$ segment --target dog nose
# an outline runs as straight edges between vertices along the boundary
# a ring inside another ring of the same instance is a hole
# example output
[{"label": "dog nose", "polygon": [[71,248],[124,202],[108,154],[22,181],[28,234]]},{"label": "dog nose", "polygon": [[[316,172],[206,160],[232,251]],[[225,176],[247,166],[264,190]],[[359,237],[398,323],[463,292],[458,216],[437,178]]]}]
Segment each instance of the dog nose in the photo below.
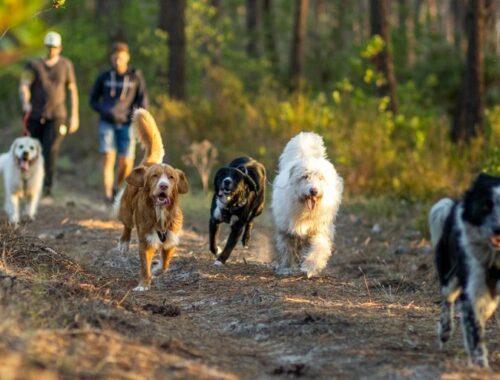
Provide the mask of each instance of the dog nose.
[{"label": "dog nose", "polygon": [[491,230],[493,230],[493,234],[496,235],[500,235],[500,226],[496,226]]},{"label": "dog nose", "polygon": [[309,192],[311,196],[316,196],[318,195],[318,191],[317,189],[313,187],[313,188],[310,189]]},{"label": "dog nose", "polygon": [[168,184],[164,182],[160,183],[159,186],[160,190],[164,191],[168,189]]},{"label": "dog nose", "polygon": [[223,184],[226,186],[230,186],[232,182],[231,179],[227,178],[223,180]]},{"label": "dog nose", "polygon": [[29,152],[24,151],[22,155],[23,160],[28,160],[29,158]]}]

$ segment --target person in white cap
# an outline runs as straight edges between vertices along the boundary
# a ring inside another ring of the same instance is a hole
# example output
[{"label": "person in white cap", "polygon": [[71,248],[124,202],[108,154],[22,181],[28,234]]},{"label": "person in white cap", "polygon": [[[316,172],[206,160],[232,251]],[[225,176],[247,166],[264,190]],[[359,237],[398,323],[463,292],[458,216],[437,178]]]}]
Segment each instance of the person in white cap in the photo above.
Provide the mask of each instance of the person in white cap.
[{"label": "person in white cap", "polygon": [[[68,132],[75,133],[79,126],[78,91],[72,62],[67,58],[61,56],[62,46],[61,35],[52,31],[45,34],[44,43],[47,48],[47,57],[32,60],[27,63],[21,78],[19,90],[22,108],[27,125],[27,131],[31,136],[40,140],[42,146],[45,165],[44,196],[51,196],[53,178],[60,145],[64,135]],[[69,90],[71,108],[69,118],[69,132],[66,126],[68,114],[66,108],[66,90]]]}]

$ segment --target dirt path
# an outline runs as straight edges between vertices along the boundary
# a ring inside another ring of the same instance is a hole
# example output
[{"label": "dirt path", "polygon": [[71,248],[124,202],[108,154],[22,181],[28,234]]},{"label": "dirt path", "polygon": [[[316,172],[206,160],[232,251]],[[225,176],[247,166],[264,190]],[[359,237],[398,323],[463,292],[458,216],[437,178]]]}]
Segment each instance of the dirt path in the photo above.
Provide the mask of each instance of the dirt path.
[{"label": "dirt path", "polygon": [[[215,267],[207,249],[205,221],[187,217],[182,245],[168,273],[155,280],[152,290],[144,293],[129,292],[137,282],[138,262],[136,241],[125,257],[115,250],[120,228],[107,209],[90,195],[74,194],[61,197],[55,204],[41,206],[38,220],[22,229],[20,235],[4,231],[8,251],[4,258],[4,272],[16,278],[10,298],[3,302],[0,329],[0,375],[17,373],[18,377],[75,378],[303,378],[428,379],[493,378],[500,370],[500,336],[497,321],[489,321],[487,334],[492,371],[474,371],[467,368],[460,333],[455,333],[446,352],[439,352],[436,346],[435,325],[438,314],[438,300],[431,254],[419,233],[410,227],[406,218],[372,219],[354,206],[344,207],[338,221],[337,253],[324,274],[320,278],[277,277],[268,263],[270,232],[264,217],[248,252],[238,248],[224,268]],[[30,269],[32,257],[15,254],[15,241],[22,241],[35,252],[70,257],[75,264]]]}]

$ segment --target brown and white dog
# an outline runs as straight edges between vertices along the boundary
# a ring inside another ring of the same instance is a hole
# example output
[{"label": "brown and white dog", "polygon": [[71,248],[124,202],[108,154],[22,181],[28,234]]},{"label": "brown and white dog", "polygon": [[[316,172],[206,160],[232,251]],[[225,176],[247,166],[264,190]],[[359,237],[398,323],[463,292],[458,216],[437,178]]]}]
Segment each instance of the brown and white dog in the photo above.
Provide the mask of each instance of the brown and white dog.
[{"label": "brown and white dog", "polygon": [[143,109],[139,109],[134,112],[132,123],[145,150],[145,154],[140,165],[134,169],[126,180],[127,184],[122,194],[117,198],[118,218],[124,226],[119,245],[119,249],[123,253],[128,252],[132,228],[136,226],[139,243],[139,252],[141,265],[140,272],[140,280],[138,286],[133,289],[137,291],[144,291],[149,289],[152,278],[152,272],[151,267],[153,259],[159,249],[161,253],[161,262],[153,269],[154,275],[158,275],[166,271],[178,244],[183,222],[183,216],[179,203],[179,194],[188,193],[188,183],[185,175],[182,171],[163,163],[164,149],[160,133],[156,124],[150,113]]}]

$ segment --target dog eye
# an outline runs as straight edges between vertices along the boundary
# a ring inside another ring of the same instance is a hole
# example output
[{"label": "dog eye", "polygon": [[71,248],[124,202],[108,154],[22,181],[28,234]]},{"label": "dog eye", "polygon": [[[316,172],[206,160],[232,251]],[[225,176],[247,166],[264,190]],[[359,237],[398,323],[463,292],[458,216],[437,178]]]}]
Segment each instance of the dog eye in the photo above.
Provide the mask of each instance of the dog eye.
[{"label": "dog eye", "polygon": [[173,175],[169,175],[168,178],[170,179],[174,179],[174,176]]},{"label": "dog eye", "polygon": [[33,152],[34,148],[33,145],[32,147],[31,145],[30,150],[32,150]]},{"label": "dog eye", "polygon": [[19,148],[22,149],[24,148],[24,145],[20,145]]},{"label": "dog eye", "polygon": [[153,179],[157,179],[158,177],[158,175],[156,174],[152,174],[151,177]]}]

